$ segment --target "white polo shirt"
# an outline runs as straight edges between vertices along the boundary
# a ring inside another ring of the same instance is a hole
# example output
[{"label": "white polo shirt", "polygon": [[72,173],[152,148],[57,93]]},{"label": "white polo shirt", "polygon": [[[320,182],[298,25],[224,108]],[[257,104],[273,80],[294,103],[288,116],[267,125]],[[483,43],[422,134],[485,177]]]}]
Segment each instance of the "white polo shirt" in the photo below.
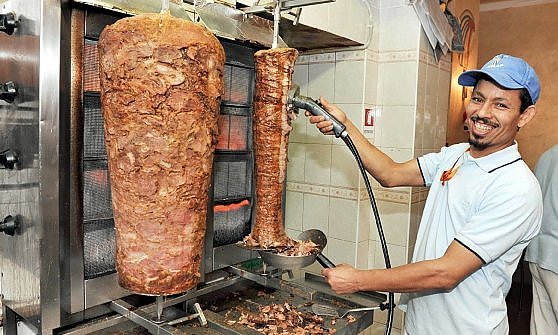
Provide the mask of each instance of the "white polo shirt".
[{"label": "white polo shirt", "polygon": [[551,271],[558,275],[558,258],[556,254],[558,249],[558,145],[555,145],[541,156],[535,168],[535,175],[539,181],[544,194],[543,205],[544,209],[540,233],[532,240],[526,252],[525,259],[530,262],[538,263],[541,268]]},{"label": "white polo shirt", "polygon": [[[432,335],[441,334],[508,335],[508,326],[505,299],[511,285],[511,280],[523,250],[539,230],[542,213],[542,200],[539,184],[529,168],[521,159],[516,143],[509,147],[482,158],[474,159],[467,151],[469,144],[463,143],[440,149],[440,153],[433,153],[417,158],[426,187],[430,187],[419,229],[412,262],[441,258],[454,239],[475,254],[483,261],[484,265],[461,282],[451,291],[434,291],[401,295],[400,307],[407,310],[405,323],[408,335]],[[458,168],[456,174],[443,185],[439,178],[445,170],[450,170],[453,164]]]}]

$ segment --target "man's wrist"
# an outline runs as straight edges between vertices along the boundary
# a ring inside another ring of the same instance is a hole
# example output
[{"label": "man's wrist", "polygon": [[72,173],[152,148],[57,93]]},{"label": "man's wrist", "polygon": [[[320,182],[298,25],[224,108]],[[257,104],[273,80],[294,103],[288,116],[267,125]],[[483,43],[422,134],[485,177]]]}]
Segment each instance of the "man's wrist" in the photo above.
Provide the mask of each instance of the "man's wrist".
[{"label": "man's wrist", "polygon": [[354,280],[357,291],[367,291],[366,278],[366,272],[363,270],[356,270],[358,271],[356,275]]}]

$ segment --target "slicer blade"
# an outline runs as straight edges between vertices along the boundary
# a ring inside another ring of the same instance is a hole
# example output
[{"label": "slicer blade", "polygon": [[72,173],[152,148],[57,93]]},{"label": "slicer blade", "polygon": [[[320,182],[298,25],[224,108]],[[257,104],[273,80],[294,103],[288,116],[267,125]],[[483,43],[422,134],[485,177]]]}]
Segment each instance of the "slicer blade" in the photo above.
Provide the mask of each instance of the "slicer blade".
[{"label": "slicer blade", "polygon": [[346,309],[347,308],[336,308],[332,306],[319,304],[313,304],[311,307],[313,313],[317,315],[324,316],[331,316],[340,318],[344,318],[346,316],[351,313],[365,311],[369,311],[373,310],[380,309],[380,306],[366,307]]},{"label": "slicer blade", "polygon": [[318,304],[312,304],[311,309],[314,314],[321,316],[328,316],[339,317],[338,311],[335,307],[326,305]]}]

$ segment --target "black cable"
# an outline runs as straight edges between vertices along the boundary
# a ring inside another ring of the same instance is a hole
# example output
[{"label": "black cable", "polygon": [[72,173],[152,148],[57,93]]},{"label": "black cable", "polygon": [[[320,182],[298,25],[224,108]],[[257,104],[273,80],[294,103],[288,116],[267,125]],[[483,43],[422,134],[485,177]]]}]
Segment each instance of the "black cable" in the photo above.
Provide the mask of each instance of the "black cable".
[{"label": "black cable", "polygon": [[[355,158],[359,167],[365,183],[369,197],[379,235],[385,263],[387,269],[391,268],[388,250],[379,214],[370,183],[366,170],[356,147],[346,132],[346,127],[330,114],[326,110],[319,102],[304,96],[300,96],[300,91],[298,86],[294,85],[289,92],[288,103],[297,108],[302,108],[316,116],[321,116],[326,120],[332,121],[333,131],[336,137],[341,137]],[[385,333],[387,335],[391,334],[392,324],[393,326],[394,309],[395,305],[393,292],[388,292],[388,314]]]},{"label": "black cable", "polygon": [[[359,167],[359,169],[363,177],[370,200],[380,240],[385,263],[387,269],[391,268],[388,250],[379,214],[372,189],[370,183],[366,170],[356,147],[348,135],[342,138],[355,158]],[[394,300],[394,292],[388,292],[388,312],[385,335],[390,335],[393,324],[394,310],[395,305]]]}]

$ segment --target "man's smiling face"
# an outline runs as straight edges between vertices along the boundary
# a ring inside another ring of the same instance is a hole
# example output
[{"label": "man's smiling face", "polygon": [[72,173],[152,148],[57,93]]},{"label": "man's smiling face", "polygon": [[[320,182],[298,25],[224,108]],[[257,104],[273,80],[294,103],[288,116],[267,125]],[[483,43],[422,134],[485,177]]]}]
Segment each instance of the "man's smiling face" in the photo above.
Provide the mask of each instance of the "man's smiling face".
[{"label": "man's smiling face", "polygon": [[521,103],[520,94],[520,90],[516,90],[504,89],[489,81],[480,79],[474,89],[470,100],[466,107],[467,119],[467,123],[469,131],[469,142],[471,145],[471,155],[474,157],[482,157],[505,148],[506,147],[512,145],[518,131],[518,127],[522,127],[531,119],[534,114],[534,106],[529,107],[524,113],[520,112]]}]

